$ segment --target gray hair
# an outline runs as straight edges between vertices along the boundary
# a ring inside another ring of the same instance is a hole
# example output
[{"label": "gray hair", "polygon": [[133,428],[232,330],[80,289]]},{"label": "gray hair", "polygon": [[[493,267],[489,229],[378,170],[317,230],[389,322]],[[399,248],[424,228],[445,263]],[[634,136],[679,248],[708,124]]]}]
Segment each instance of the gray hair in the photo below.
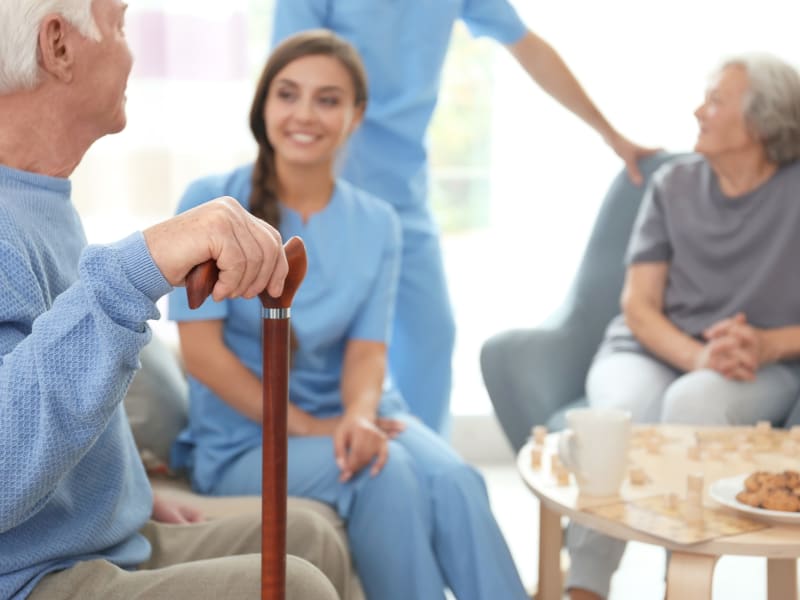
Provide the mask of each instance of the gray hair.
[{"label": "gray hair", "polygon": [[40,78],[38,40],[40,26],[46,15],[59,14],[87,38],[100,40],[101,36],[93,17],[92,10],[93,0],[0,0],[0,95],[35,87]]},{"label": "gray hair", "polygon": [[763,144],[769,160],[779,165],[783,165],[800,159],[800,73],[791,65],[772,55],[758,53],[732,57],[725,60],[719,70],[729,66],[738,66],[744,69],[748,77],[749,89],[744,101],[743,111],[746,121]]}]

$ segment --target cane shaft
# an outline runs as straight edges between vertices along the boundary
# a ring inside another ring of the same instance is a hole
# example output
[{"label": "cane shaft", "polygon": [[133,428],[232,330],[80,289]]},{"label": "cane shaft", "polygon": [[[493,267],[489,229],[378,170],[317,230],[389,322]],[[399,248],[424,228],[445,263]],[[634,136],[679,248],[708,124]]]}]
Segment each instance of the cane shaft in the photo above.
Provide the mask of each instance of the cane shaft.
[{"label": "cane shaft", "polygon": [[263,321],[263,407],[262,518],[262,556],[261,571],[262,600],[285,600],[287,480],[287,411],[289,360],[289,319],[265,319]]}]

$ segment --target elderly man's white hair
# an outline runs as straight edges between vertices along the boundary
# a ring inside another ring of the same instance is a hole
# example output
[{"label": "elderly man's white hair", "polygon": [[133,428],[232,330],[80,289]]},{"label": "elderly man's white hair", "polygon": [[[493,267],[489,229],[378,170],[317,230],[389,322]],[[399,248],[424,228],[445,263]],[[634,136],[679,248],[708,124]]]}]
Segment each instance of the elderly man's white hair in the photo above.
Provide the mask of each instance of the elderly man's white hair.
[{"label": "elderly man's white hair", "polygon": [[748,77],[749,89],[744,102],[743,112],[748,124],[763,143],[769,160],[781,166],[800,159],[800,74],[793,66],[774,56],[768,54],[754,53],[727,58],[723,63],[720,70],[728,66],[738,66],[744,69]]},{"label": "elderly man's white hair", "polygon": [[49,14],[60,14],[86,37],[99,41],[100,35],[92,14],[92,0],[0,0],[0,95],[32,88],[39,82],[38,47],[38,35],[41,22]]}]

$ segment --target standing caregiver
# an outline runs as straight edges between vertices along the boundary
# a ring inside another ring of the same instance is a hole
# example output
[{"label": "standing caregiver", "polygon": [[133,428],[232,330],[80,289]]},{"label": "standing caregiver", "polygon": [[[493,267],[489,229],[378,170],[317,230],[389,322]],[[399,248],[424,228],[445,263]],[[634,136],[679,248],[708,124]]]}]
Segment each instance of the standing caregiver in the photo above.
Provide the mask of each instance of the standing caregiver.
[{"label": "standing caregiver", "polygon": [[335,0],[277,0],[273,36],[274,45],[298,31],[316,28],[331,29],[354,45],[364,60],[369,81],[370,104],[360,128],[353,135],[346,151],[342,177],[392,205],[401,219],[403,247],[397,305],[389,356],[391,376],[414,414],[435,431],[443,433],[448,427],[455,325],[447,289],[437,228],[428,203],[428,164],[425,138],[439,92],[441,73],[454,23],[462,18],[474,36],[489,36],[506,46],[530,77],[555,99],[597,131],[626,164],[634,182],[641,179],[635,162],[650,151],[634,144],[617,132],[597,109],[554,49],[527,28],[507,0]]}]

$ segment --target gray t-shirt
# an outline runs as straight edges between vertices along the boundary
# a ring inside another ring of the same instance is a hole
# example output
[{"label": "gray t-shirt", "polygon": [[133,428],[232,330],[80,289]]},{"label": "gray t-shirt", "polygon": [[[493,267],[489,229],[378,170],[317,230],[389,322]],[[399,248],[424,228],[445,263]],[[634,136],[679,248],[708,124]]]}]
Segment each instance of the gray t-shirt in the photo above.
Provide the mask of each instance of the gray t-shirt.
[{"label": "gray t-shirt", "polygon": [[[668,164],[655,174],[641,206],[627,251],[626,264],[668,261],[669,267],[664,299],[664,314],[682,331],[699,339],[706,327],[740,312],[744,312],[749,323],[760,328],[774,328],[800,324],[800,161],[782,167],[770,179],[748,194],[733,198],[723,196],[716,176],[704,158],[696,155]],[[610,324],[600,351],[644,351],[619,315]]]}]

